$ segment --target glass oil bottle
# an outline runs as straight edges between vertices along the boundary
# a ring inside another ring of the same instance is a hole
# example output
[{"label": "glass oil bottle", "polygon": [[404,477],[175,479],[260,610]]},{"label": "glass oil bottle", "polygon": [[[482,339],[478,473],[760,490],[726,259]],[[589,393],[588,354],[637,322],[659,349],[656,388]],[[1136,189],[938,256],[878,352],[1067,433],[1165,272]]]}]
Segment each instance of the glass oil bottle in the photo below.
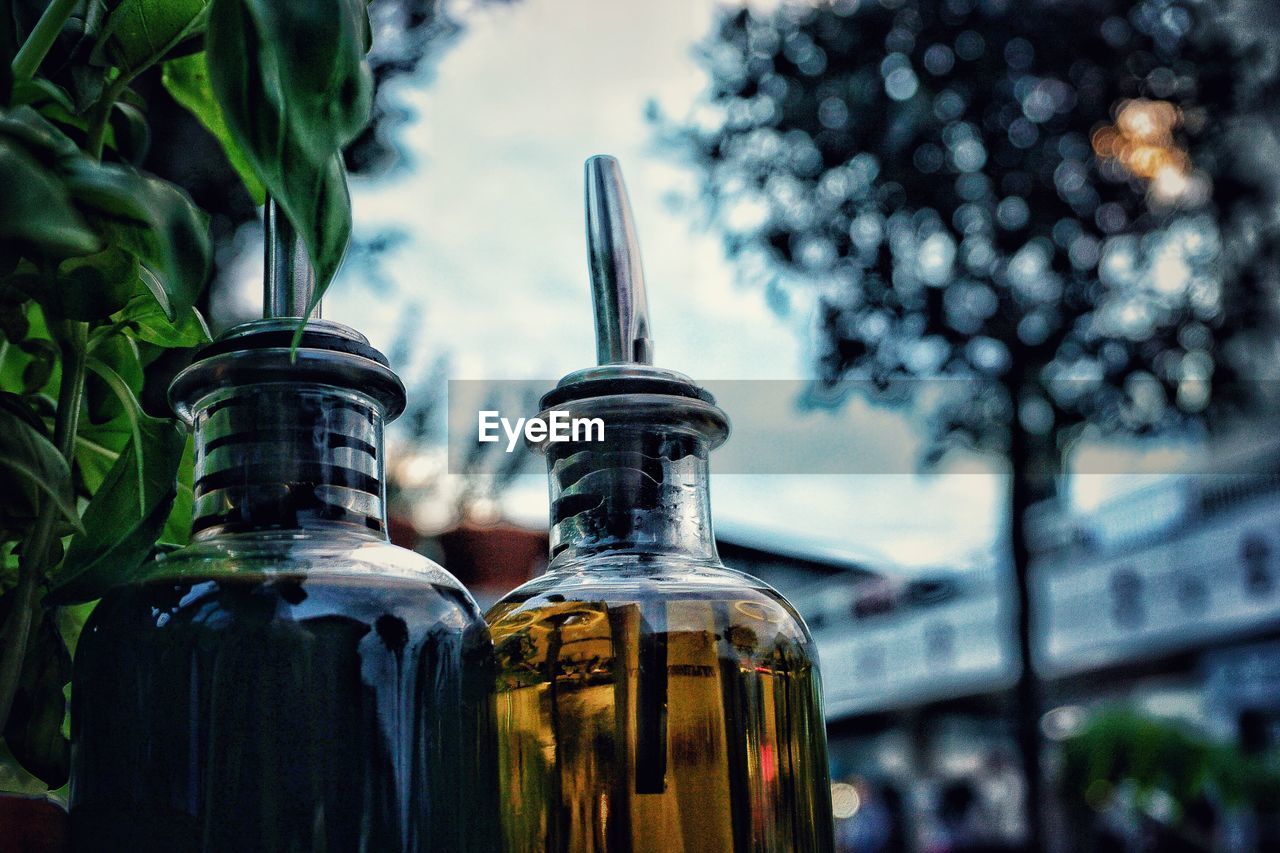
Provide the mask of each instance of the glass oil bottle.
[{"label": "glass oil bottle", "polygon": [[346,325],[309,320],[294,360],[290,348],[297,324],[309,306],[314,280],[300,243],[282,215],[269,202],[265,319],[238,326],[207,347],[170,387],[175,409],[194,428],[196,447],[192,545],[150,563],[139,579],[104,596],[80,639],[75,662],[72,717],[73,779],[70,803],[74,849],[101,851],[492,851],[496,842],[487,833],[496,821],[491,641],[476,605],[457,581],[436,564],[387,541],[382,430],[405,407],[404,389],[383,356]]},{"label": "glass oil bottle", "polygon": [[497,713],[504,841],[508,851],[691,853],[831,851],[834,842],[819,673],[812,640],[792,606],[767,584],[721,564],[711,529],[707,454],[728,435],[728,421],[709,394],[680,373],[654,367],[642,272],[628,202],[616,160],[600,156],[587,161],[587,216],[599,366],[570,374],[542,399],[542,408],[605,421],[604,440],[545,443],[552,499],[549,571],[509,594],[487,613],[497,653]]}]

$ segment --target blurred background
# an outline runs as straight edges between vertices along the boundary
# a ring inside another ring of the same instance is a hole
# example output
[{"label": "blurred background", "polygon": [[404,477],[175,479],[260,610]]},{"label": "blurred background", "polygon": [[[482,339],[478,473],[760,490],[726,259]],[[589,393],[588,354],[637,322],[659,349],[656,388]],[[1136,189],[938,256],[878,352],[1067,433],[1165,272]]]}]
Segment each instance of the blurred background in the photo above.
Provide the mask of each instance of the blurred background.
[{"label": "blurred background", "polygon": [[[594,362],[580,195],[583,158],[609,152],[623,162],[645,253],[659,364],[705,380],[804,380],[793,412],[822,412],[776,441],[777,469],[819,470],[834,451],[893,461],[874,474],[715,474],[712,484],[723,559],[774,584],[796,604],[816,637],[824,670],[839,850],[1280,850],[1280,442],[1274,434],[1280,317],[1280,9],[1273,0],[851,0],[737,4],[682,0],[373,0],[378,120],[349,153],[357,236],[323,314],[361,329],[390,357],[410,388],[411,409],[391,435],[394,539],[442,560],[486,605],[546,566],[546,475],[498,455],[475,454],[464,473],[449,474],[444,447],[447,379],[552,379]],[[260,314],[261,226],[213,143],[156,89],[172,135],[155,141],[147,168],[182,180],[215,216],[218,276],[206,308],[216,330]]]}]

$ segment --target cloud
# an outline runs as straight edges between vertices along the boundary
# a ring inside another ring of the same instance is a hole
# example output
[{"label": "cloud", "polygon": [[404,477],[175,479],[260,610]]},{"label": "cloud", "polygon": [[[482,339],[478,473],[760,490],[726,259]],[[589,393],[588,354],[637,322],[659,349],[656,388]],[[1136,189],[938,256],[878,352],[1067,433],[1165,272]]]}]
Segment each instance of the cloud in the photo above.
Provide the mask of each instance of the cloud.
[{"label": "cloud", "polygon": [[[561,0],[489,6],[476,12],[460,42],[434,67],[431,82],[398,86],[394,97],[415,116],[399,132],[410,166],[374,181],[352,181],[357,237],[394,229],[410,236],[382,260],[390,290],[375,293],[352,264],[326,299],[326,316],[355,325],[386,350],[409,319],[415,331],[412,373],[442,353],[450,354],[451,378],[553,378],[591,363],[594,356],[583,230],[582,161],[594,152],[618,155],[627,177],[644,253],[659,364],[704,379],[803,378],[810,373],[804,338],[809,316],[798,293],[789,320],[770,311],[763,292],[739,286],[717,236],[697,232],[688,216],[671,210],[664,200],[670,191],[690,186],[689,174],[654,146],[644,107],[652,99],[680,115],[706,83],[692,56],[692,46],[709,31],[715,4],[660,0],[641,5],[615,0]],[[906,563],[940,559],[951,549],[990,542],[991,484],[974,477],[926,479],[903,477],[716,478],[716,515],[727,522],[770,526],[799,537],[866,543]],[[903,417],[895,414],[873,420],[875,433],[810,441],[783,422],[778,437],[795,453],[822,453],[852,441],[866,447],[902,447]],[[528,476],[507,496],[507,511],[532,524],[546,519],[545,483]],[[826,418],[831,430],[848,429],[842,418]]]}]

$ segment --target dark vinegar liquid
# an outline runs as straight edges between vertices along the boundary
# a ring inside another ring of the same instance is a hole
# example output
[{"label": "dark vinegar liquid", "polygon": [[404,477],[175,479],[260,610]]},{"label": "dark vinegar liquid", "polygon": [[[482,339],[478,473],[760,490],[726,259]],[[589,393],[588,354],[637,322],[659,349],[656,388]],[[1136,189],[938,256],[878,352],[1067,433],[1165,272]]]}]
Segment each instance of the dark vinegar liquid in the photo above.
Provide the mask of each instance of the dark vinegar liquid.
[{"label": "dark vinegar liquid", "polygon": [[486,834],[495,825],[496,770],[491,753],[493,671],[488,633],[470,601],[453,589],[400,578],[265,576],[205,580],[182,578],[117,589],[99,603],[78,645],[72,711],[74,775],[71,810],[74,849],[88,851],[491,851],[495,845]]}]

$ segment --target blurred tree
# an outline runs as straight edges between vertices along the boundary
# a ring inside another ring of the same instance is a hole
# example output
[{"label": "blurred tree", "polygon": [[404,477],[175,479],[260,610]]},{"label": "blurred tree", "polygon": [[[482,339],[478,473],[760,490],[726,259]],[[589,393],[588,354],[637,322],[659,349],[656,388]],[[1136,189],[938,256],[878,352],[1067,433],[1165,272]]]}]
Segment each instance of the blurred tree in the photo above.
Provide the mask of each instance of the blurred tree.
[{"label": "blurred tree", "polygon": [[[371,178],[406,165],[400,148],[395,139],[396,130],[408,117],[387,92],[388,85],[413,75],[429,79],[433,65],[465,33],[465,14],[470,5],[452,0],[370,0],[368,12],[374,41],[368,57],[376,88],[370,124],[344,151],[348,173]],[[150,171],[189,188],[194,200],[211,215],[214,241],[218,249],[215,270],[215,290],[218,268],[234,259],[234,237],[243,226],[258,227],[260,212],[236,176],[217,142],[188,111],[172,100],[162,85],[158,71],[145,75],[134,84],[148,97],[151,122],[167,131],[152,138],[143,165]],[[385,236],[375,234],[366,246],[353,243],[348,263],[357,263],[378,249]],[[249,317],[209,317],[216,330]],[[479,5],[512,2],[508,0],[481,0]]]},{"label": "blurred tree", "polygon": [[[215,141],[185,109],[173,101],[160,82],[160,67],[144,72],[135,85],[147,96],[152,124],[167,128],[165,133],[149,137],[139,147],[142,164],[157,174],[192,188],[193,198],[212,215],[215,237],[229,234],[237,224],[258,218],[257,210]],[[370,0],[368,13],[375,41],[368,60],[379,90],[396,78],[418,73],[464,32],[461,4],[447,0]],[[95,79],[73,62],[94,46],[85,35],[86,27],[95,26],[104,13],[91,2],[80,2],[50,53],[47,64],[52,78],[68,87],[77,98],[102,88],[101,72]],[[380,91],[369,126],[346,149],[346,166],[353,174],[375,174],[393,168],[400,156],[391,134],[403,117]],[[0,21],[10,21],[21,32],[29,31],[47,5],[45,0],[15,0]],[[199,38],[193,37],[169,55],[200,49]],[[487,3],[510,2],[506,0],[482,0]]]},{"label": "blurred tree", "polygon": [[460,3],[455,0],[370,0],[369,11],[374,38],[369,60],[380,95],[375,101],[372,122],[347,150],[347,166],[352,173],[368,175],[386,172],[402,162],[400,150],[394,139],[394,132],[407,117],[385,94],[385,85],[398,78],[416,74],[430,77],[433,64],[465,31],[463,20],[467,6],[513,2],[513,0],[483,0],[477,4]]},{"label": "blurred tree", "polygon": [[[1205,832],[1214,811],[1245,807],[1265,816],[1280,812],[1280,769],[1275,756],[1255,755],[1233,745],[1209,740],[1201,733],[1177,721],[1144,716],[1130,709],[1118,707],[1098,711],[1081,730],[1063,740],[1060,794],[1079,835],[1067,849],[1097,849],[1089,836],[1096,833],[1100,814],[1120,812],[1134,824],[1153,823],[1159,831],[1142,833],[1154,837],[1152,849],[1164,849],[1158,841],[1160,832],[1191,842],[1181,849],[1214,849],[1212,831]],[[1273,839],[1257,838],[1256,849],[1272,849]]]},{"label": "blurred tree", "polygon": [[[220,285],[219,272],[234,259],[241,244],[235,238],[241,228],[260,228],[260,212],[217,141],[186,108],[176,102],[162,83],[160,67],[144,71],[131,85],[146,99],[147,122],[165,132],[147,136],[137,144],[139,165],[150,172],[186,188],[198,206],[209,214],[215,252],[211,286],[202,293],[199,307],[217,331],[251,317],[222,316],[210,310],[210,300]],[[370,124],[344,151],[348,172],[365,177],[382,174],[404,164],[393,134],[405,117],[385,91],[388,84],[413,74],[428,74],[432,64],[465,32],[462,4],[448,0],[371,0],[368,11],[375,42],[368,58],[377,89]],[[169,381],[189,360],[191,353],[168,352],[147,366],[148,379],[142,401],[148,412],[164,417],[170,410],[165,391]],[[93,46],[71,25],[60,35],[47,64],[54,78],[74,88],[89,85],[94,81],[70,81],[74,58]],[[47,4],[44,0],[16,0],[11,14],[21,32],[32,27]],[[388,235],[375,235],[350,247],[348,264],[363,263],[387,246]],[[82,5],[91,12],[94,4],[85,1]],[[507,0],[481,0],[485,3],[511,2]]]},{"label": "blurred tree", "polygon": [[1242,402],[1249,353],[1273,352],[1275,273],[1275,175],[1276,129],[1262,120],[1277,84],[1276,41],[1252,33],[1267,16],[1248,5],[1172,0],[835,0],[823,3],[725,11],[702,51],[710,89],[688,122],[665,129],[699,166],[703,198],[731,253],[780,306],[807,284],[817,292],[818,361],[824,380],[863,379],[903,400],[922,402],[915,379],[951,378],[929,410],[934,439],[928,462],[959,446],[1006,455],[1012,473],[1007,516],[1019,604],[1020,739],[1027,771],[1030,842],[1041,848],[1039,742],[1023,514],[1030,504],[1050,493],[1070,447],[1086,430],[1140,434],[1196,423]]},{"label": "blurred tree", "polygon": [[[402,454],[399,463],[388,470],[388,500],[394,514],[412,521],[419,535],[430,538],[467,524],[491,525],[500,519],[500,498],[535,457],[526,452],[504,453],[502,445],[476,441],[450,446],[448,425],[450,357],[441,353],[431,361],[429,369],[410,386],[409,406],[392,432],[395,440],[403,441],[413,452]],[[534,383],[498,383],[486,395],[480,409],[532,413],[539,411],[539,394],[533,391]],[[410,362],[416,342],[422,335],[417,314],[405,326],[388,356],[393,364]]]}]

